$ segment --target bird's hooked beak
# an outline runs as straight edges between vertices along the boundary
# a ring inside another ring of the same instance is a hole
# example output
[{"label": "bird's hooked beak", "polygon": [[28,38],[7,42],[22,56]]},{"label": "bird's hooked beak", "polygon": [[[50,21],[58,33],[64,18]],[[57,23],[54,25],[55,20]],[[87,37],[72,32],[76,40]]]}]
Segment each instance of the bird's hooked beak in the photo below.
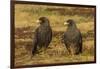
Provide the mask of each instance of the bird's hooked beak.
[{"label": "bird's hooked beak", "polygon": [[68,25],[68,23],[66,22],[64,22],[64,25]]},{"label": "bird's hooked beak", "polygon": [[42,21],[38,20],[37,19],[36,23],[40,23]]}]

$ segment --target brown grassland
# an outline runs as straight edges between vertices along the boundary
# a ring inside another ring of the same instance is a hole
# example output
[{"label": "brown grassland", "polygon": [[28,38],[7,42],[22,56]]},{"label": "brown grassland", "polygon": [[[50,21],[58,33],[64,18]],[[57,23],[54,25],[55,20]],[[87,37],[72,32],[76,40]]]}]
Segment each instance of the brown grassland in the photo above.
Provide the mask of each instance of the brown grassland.
[{"label": "brown grassland", "polygon": [[[38,5],[34,5],[16,4],[15,7],[15,66],[32,65],[46,64],[61,63],[66,63],[81,62],[94,61],[94,46],[95,48],[94,41],[94,8],[90,8],[74,7],[56,6]],[[40,16],[45,16],[49,18],[51,27],[52,27],[53,33],[53,38],[47,50],[45,51],[43,51],[31,58],[32,54],[31,55],[32,44],[32,40],[34,33],[35,29],[37,28],[39,24],[36,23],[36,21]],[[67,51],[64,45],[61,41],[61,37],[66,28],[68,27],[63,24],[66,19],[74,19],[76,22],[77,27],[79,28],[82,34],[83,40],[83,53],[79,55],[73,55],[75,56],[68,55]]]}]

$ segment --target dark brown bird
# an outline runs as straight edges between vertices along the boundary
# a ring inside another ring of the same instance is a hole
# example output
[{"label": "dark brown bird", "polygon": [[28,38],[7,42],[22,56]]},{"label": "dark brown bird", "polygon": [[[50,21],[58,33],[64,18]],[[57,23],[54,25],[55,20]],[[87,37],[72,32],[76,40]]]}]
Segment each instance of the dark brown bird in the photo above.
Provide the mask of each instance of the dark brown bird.
[{"label": "dark brown bird", "polygon": [[48,18],[44,17],[40,17],[38,20],[38,22],[40,25],[35,31],[33,42],[33,46],[32,53],[33,55],[36,54],[36,53],[38,49],[36,48],[42,49],[40,48],[45,48],[46,49],[49,45],[52,39],[52,30],[50,26],[50,22],[49,22]]},{"label": "dark brown bird", "polygon": [[67,27],[67,29],[64,33],[63,37],[63,41],[70,55],[71,54],[77,54],[82,53],[82,36],[74,21],[75,20],[70,19],[68,20],[63,24],[67,25],[65,24],[69,25]]}]

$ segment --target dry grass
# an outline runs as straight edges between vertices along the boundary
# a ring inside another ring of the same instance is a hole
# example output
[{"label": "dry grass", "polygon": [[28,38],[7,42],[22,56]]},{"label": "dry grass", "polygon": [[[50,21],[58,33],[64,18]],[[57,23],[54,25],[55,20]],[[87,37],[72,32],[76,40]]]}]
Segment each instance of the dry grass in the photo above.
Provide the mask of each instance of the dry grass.
[{"label": "dry grass", "polygon": [[[77,14],[73,12],[72,12],[75,7],[60,7],[60,8],[55,6],[54,7],[50,6],[45,6],[29,5],[22,5],[16,4],[15,9],[15,66],[26,65],[36,65],[43,64],[60,63],[66,63],[79,62],[94,61],[94,30],[94,17],[92,16],[93,12],[90,11],[91,9],[84,8],[83,11],[87,9],[88,12],[82,12],[82,15],[81,12],[77,11]],[[31,58],[32,54],[31,55],[32,44],[32,40],[34,33],[35,28],[39,25],[35,22],[40,16],[45,16],[49,18],[51,27],[52,27],[53,31],[53,37],[52,41],[49,46],[49,48],[45,51],[41,52],[35,56]],[[64,21],[68,19],[74,19],[76,22],[77,27],[79,28],[82,34],[83,40],[83,53],[79,55],[73,55],[75,56],[68,55],[67,51],[64,45],[61,41],[61,37],[63,33],[66,29],[66,26],[63,25]],[[58,12],[59,8],[60,9],[63,8],[62,10],[66,10],[64,12],[60,11]],[[70,13],[70,15],[68,14],[67,16],[66,12],[69,13]],[[81,10],[79,9],[77,8],[77,10]],[[58,10],[56,9],[58,8]],[[79,13],[81,14],[78,14]]]}]

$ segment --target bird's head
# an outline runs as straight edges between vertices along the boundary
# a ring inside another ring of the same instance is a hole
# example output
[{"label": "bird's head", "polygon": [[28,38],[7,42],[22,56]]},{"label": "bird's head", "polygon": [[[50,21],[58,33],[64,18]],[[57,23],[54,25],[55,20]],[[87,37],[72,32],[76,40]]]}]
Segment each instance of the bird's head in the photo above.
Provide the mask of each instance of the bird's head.
[{"label": "bird's head", "polygon": [[64,25],[68,25],[68,27],[72,26],[76,26],[74,20],[70,19],[66,21],[65,20]]},{"label": "bird's head", "polygon": [[37,23],[42,24],[40,25],[46,24],[50,23],[49,22],[48,18],[44,17],[40,17],[37,21]]}]

